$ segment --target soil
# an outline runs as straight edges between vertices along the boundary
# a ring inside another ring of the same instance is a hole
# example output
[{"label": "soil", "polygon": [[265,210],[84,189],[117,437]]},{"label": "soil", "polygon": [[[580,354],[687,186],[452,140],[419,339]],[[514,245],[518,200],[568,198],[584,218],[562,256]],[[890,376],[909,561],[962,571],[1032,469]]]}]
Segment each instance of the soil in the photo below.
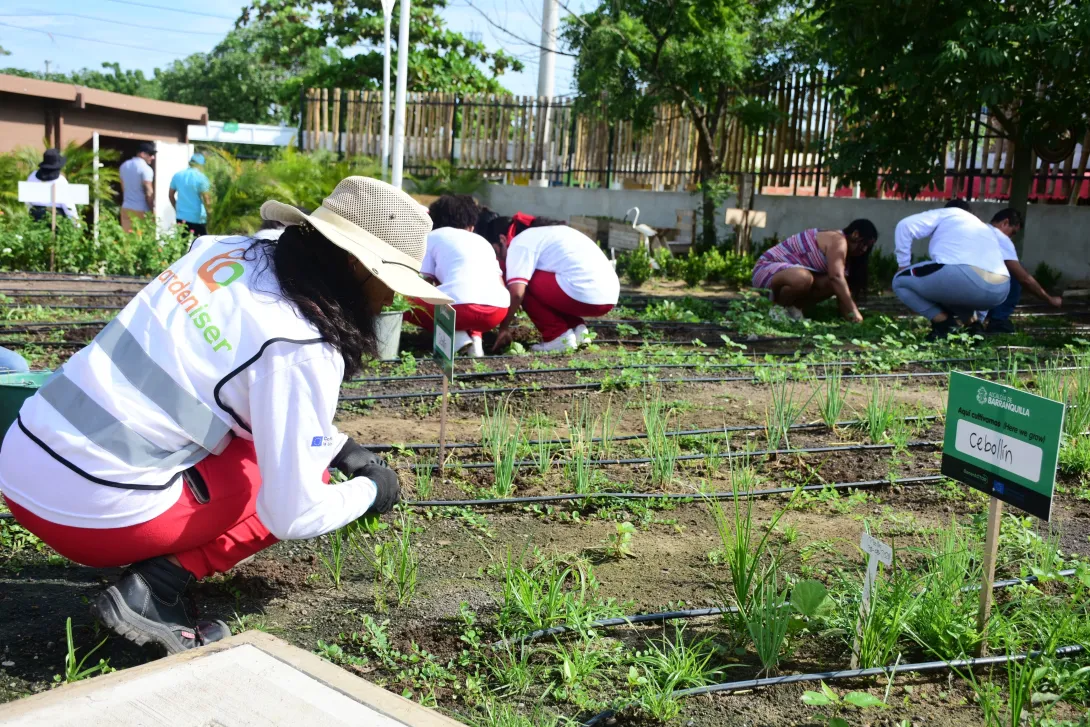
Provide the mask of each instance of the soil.
[{"label": "soil", "polygon": [[[409,654],[416,646],[446,664],[462,654],[460,604],[475,612],[486,641],[491,640],[502,582],[491,566],[538,550],[591,561],[603,596],[624,603],[625,613],[655,612],[683,602],[688,607],[720,606],[726,570],[708,557],[722,545],[707,504],[689,501],[650,507],[599,502],[538,507],[415,510],[413,540],[421,566],[416,594],[408,605],[381,613],[376,607],[373,569],[358,553],[350,553],[340,589],[334,587],[318,556],[329,551],[328,539],[279,543],[228,573],[199,583],[194,594],[203,615],[236,622],[242,616],[307,651],[334,642],[355,653],[351,634],[361,632],[363,615],[386,621],[392,647]],[[154,654],[98,633],[87,611],[88,598],[117,576],[118,571],[84,568],[43,551],[0,552],[0,703],[50,688],[65,666],[65,619],[71,616],[80,656],[105,639],[88,663],[104,658],[116,669],[155,659]],[[893,545],[912,563],[911,547],[954,520],[967,526],[986,509],[986,499],[971,490],[922,484],[800,496],[770,539],[785,552],[788,571],[830,579],[841,569],[861,573],[858,543],[864,528]],[[761,488],[933,475],[939,470],[935,446],[913,446],[900,453],[887,449],[794,454],[754,462]],[[984,721],[963,681],[944,674],[900,676],[891,687],[888,711],[846,715],[853,724],[978,726]],[[670,428],[699,429],[763,424],[770,401],[769,385],[749,382],[663,384],[662,395],[677,411]],[[687,699],[677,725],[821,725],[799,697],[817,684],[797,684],[752,692]],[[575,402],[615,413],[615,434],[643,432],[643,389],[599,393],[535,392],[510,398],[513,415],[521,419],[547,417],[546,436],[567,436]],[[394,400],[340,412],[337,426],[361,442],[381,444],[434,443],[439,435],[435,400]],[[1062,476],[1052,525],[1064,554],[1090,556],[1090,503],[1077,496],[1079,482]],[[492,470],[457,467],[491,458],[483,449],[454,449],[444,477],[435,476],[430,498],[453,499],[482,496],[495,483]],[[809,634],[793,641],[780,669],[786,673],[847,668],[848,649],[842,638]],[[934,414],[944,405],[944,378],[884,379],[902,413]],[[730,628],[715,618],[692,621],[686,634],[712,636],[722,648],[725,681],[752,678],[757,672],[753,653],[737,653]],[[446,435],[449,442],[480,442],[485,398],[454,395],[451,400]],[[702,458],[681,463],[668,491],[730,490],[730,469],[725,462],[711,472]],[[795,448],[851,445],[870,441],[860,428],[793,430],[789,444]],[[658,493],[647,464],[602,467],[606,488]],[[572,492],[572,483],[557,466],[544,476],[525,469],[515,477],[514,495]],[[414,684],[373,657],[369,663],[345,667],[400,694]],[[605,544],[624,518],[638,524],[630,557],[609,557]],[[846,380],[850,388],[842,419],[858,419],[870,394],[871,380]],[[603,635],[635,650],[645,638],[663,634],[663,626],[610,629]],[[407,499],[419,496],[409,455],[392,451],[387,457],[400,472]],[[786,495],[752,501],[756,522],[766,525],[788,500]],[[440,707],[464,716],[464,706],[450,686],[439,679],[432,685]],[[863,690],[883,698],[887,684],[883,681],[835,682],[836,691]],[[578,382],[580,374],[519,375],[516,384]],[[766,447],[763,431],[732,434],[732,448]],[[610,457],[644,457],[644,441],[616,442]],[[382,392],[435,390],[436,381],[383,384]],[[942,426],[922,422],[909,440],[941,440]],[[627,711],[606,723],[627,726],[650,724]],[[486,363],[490,367],[530,368],[528,357]],[[815,423],[821,416],[812,399],[798,419]],[[591,713],[566,703],[557,708],[569,716],[587,718]],[[1020,575],[1017,564],[1002,564],[997,578]],[[685,438],[682,453],[699,452],[704,442]],[[810,398],[812,384],[799,383],[798,394]],[[910,651],[905,660],[924,660],[924,654]],[[692,294],[663,287],[657,294]],[[52,290],[69,283],[40,283]],[[433,450],[417,456],[434,462]],[[605,699],[624,695],[613,687]],[[461,683],[469,674],[455,668]]]}]

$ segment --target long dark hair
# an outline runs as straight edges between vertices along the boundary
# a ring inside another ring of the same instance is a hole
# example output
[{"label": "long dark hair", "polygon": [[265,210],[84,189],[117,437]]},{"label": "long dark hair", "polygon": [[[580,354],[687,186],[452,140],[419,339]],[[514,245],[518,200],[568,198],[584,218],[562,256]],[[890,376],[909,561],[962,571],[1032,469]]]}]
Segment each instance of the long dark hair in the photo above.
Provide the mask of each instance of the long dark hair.
[{"label": "long dark hair", "polygon": [[292,303],[302,316],[316,327],[323,339],[339,351],[343,359],[346,379],[358,374],[362,367],[361,360],[364,355],[376,356],[377,348],[374,327],[375,318],[362,285],[352,272],[351,255],[331,243],[311,226],[304,224],[288,226],[277,241],[255,240],[246,253],[247,259],[263,259],[266,265],[271,264],[283,297]]},{"label": "long dark hair", "polygon": [[849,238],[856,232],[867,246],[864,254],[856,256],[849,255],[846,262],[846,277],[853,300],[857,302],[865,301],[869,291],[869,260],[879,235],[876,226],[868,219],[855,219],[843,229],[842,233]]}]

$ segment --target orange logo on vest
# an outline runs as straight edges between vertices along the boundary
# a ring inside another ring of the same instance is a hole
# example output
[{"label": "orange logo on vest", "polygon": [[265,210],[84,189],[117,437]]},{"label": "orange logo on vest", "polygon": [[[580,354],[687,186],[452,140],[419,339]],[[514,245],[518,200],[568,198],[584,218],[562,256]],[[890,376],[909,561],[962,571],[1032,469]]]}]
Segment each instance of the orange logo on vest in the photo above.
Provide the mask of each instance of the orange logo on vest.
[{"label": "orange logo on vest", "polygon": [[[209,259],[199,267],[197,272],[198,276],[205,284],[211,293],[232,283],[243,275],[245,271],[244,267],[237,261],[242,259],[245,252],[245,248],[238,248],[227,252],[216,255]],[[223,269],[229,269],[230,273],[227,277],[219,280],[216,279],[216,274]]]}]

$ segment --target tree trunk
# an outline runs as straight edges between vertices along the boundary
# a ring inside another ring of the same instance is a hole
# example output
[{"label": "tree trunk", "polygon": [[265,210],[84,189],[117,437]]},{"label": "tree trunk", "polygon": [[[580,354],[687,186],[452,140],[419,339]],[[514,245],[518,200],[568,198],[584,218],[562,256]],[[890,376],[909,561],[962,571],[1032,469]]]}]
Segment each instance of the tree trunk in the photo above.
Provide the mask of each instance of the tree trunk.
[{"label": "tree trunk", "polygon": [[716,219],[716,203],[707,185],[708,173],[703,171],[702,176],[701,192],[702,196],[701,205],[701,217],[702,225],[701,242],[698,251],[703,252],[713,249],[717,244]]},{"label": "tree trunk", "polygon": [[[1014,139],[1012,176],[1009,202],[1009,206],[1022,213],[1024,218],[1027,211],[1029,194],[1033,178],[1034,171],[1032,167],[1033,157],[1031,143],[1018,134]],[[1015,237],[1014,242],[1020,257],[1024,257],[1023,248],[1024,229]]]}]

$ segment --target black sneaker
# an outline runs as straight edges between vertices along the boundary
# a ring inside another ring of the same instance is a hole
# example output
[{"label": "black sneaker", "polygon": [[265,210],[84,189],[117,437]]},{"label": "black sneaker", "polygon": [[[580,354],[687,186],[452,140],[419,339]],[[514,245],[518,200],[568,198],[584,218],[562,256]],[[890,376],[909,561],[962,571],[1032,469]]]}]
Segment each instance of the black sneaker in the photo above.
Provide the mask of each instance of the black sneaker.
[{"label": "black sneaker", "polygon": [[1017,331],[1010,319],[994,319],[988,318],[987,333],[991,335],[1006,334],[1012,334]]},{"label": "black sneaker", "polygon": [[945,340],[955,329],[957,325],[956,319],[952,316],[940,322],[931,322],[931,331],[926,335],[925,341],[934,341]]},{"label": "black sneaker", "polygon": [[223,621],[196,621],[188,612],[183,595],[187,587],[195,580],[192,574],[162,556],[134,564],[127,569],[117,583],[96,596],[91,602],[91,613],[108,628],[138,645],[153,644],[161,648],[168,654],[179,653],[217,641],[230,635],[230,628]]}]

